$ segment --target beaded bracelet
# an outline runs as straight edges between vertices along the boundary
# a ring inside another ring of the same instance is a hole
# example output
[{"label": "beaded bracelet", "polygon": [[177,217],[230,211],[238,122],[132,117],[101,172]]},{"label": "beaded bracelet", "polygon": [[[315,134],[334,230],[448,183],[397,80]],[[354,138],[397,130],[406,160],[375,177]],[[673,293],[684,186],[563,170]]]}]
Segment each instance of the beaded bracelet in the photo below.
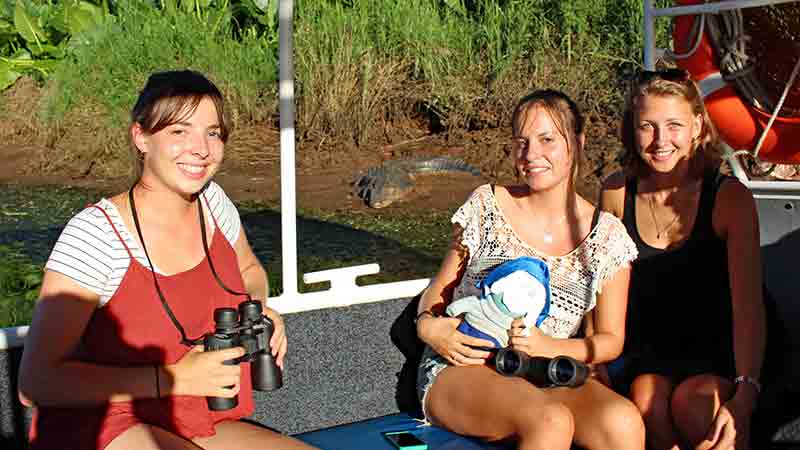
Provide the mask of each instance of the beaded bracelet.
[{"label": "beaded bracelet", "polygon": [[743,383],[750,384],[756,391],[760,395],[762,388],[761,384],[754,378],[750,376],[745,375],[741,375],[736,377],[733,381],[734,385],[738,386],[738,385]]}]

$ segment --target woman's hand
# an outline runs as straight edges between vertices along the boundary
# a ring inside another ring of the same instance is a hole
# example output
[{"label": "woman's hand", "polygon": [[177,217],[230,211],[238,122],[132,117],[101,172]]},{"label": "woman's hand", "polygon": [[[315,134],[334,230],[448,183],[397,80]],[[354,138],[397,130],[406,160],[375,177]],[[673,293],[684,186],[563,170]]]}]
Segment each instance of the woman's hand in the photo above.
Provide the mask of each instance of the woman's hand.
[{"label": "woman's hand", "polygon": [[424,316],[418,320],[417,328],[420,339],[427,343],[435,351],[450,363],[456,366],[479,365],[485,364],[486,359],[492,354],[488,351],[480,350],[472,347],[493,347],[492,342],[466,335],[456,330],[462,320],[457,318]]},{"label": "woman's hand", "polygon": [[517,350],[524,352],[530,356],[534,356],[542,354],[542,346],[545,336],[537,327],[533,326],[526,328],[522,318],[513,321],[509,330],[509,346]]},{"label": "woman's hand", "polygon": [[168,382],[167,389],[160,389],[163,395],[168,392],[173,395],[183,395],[230,398],[236,395],[240,388],[240,366],[222,364],[226,361],[238,358],[244,355],[244,349],[240,347],[211,351],[204,351],[202,346],[198,345],[193,347],[175,364],[164,366],[168,376],[161,379],[161,386]]},{"label": "woman's hand", "polygon": [[707,435],[705,441],[697,448],[706,448],[709,450],[726,450],[730,449],[743,450],[749,449],[750,427],[750,419],[752,412],[752,407],[748,407],[733,399],[731,399],[720,407]]},{"label": "woman's hand", "polygon": [[276,364],[283,370],[284,358],[288,347],[288,343],[285,331],[285,326],[282,318],[278,312],[271,308],[264,306],[264,315],[268,317],[274,324],[274,328],[272,336],[269,343],[271,352],[276,360]]},{"label": "woman's hand", "polygon": [[613,389],[612,381],[608,372],[607,364],[603,363],[597,364],[590,364],[590,373],[589,377],[596,379],[609,388]]}]

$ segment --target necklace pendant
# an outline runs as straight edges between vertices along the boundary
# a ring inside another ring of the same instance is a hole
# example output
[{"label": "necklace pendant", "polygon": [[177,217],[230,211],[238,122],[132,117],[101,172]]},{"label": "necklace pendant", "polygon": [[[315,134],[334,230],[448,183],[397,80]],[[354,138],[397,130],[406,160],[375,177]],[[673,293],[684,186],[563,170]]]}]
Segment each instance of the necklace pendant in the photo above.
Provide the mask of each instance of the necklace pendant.
[{"label": "necklace pendant", "polygon": [[547,244],[552,244],[553,242],[553,237],[551,233],[546,231],[543,234],[543,241]]}]

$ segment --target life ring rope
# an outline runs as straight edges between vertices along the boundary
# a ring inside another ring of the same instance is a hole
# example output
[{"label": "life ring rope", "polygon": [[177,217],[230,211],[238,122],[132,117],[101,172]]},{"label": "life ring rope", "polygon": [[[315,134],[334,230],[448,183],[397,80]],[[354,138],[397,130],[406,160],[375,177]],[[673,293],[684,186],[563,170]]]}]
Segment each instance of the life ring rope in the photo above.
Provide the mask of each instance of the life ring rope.
[{"label": "life ring rope", "polygon": [[719,56],[719,67],[726,80],[734,82],[739,91],[743,93],[745,100],[764,110],[769,110],[773,108],[770,98],[758,79],[753,75],[754,65],[746,50],[746,45],[750,40],[750,36],[744,32],[744,21],[740,10],[723,11],[718,17],[710,18],[707,28],[711,42]]},{"label": "life ring rope", "polygon": [[699,26],[698,24],[695,37],[695,41],[691,48],[686,53],[679,53],[669,49],[664,49],[664,55],[669,58],[676,60],[681,60],[690,58],[697,50],[702,42],[705,29],[706,15],[704,14],[698,14],[699,18]]},{"label": "life ring rope", "polygon": [[767,135],[775,120],[778,116],[790,89],[800,70],[800,58],[799,58],[795,65],[789,79],[779,100],[767,124],[762,132],[756,145],[752,152],[752,153],[748,150],[739,150],[734,152],[732,156],[738,156],[742,154],[751,154],[756,161],[760,162],[758,156],[762,145]]},{"label": "life ring rope", "polygon": [[[674,49],[664,51],[665,55],[690,72],[698,84],[704,99],[714,105],[711,110],[712,119],[720,126],[726,141],[732,146],[726,153],[726,159],[747,156],[757,164],[750,166],[751,174],[766,163],[800,163],[800,153],[794,149],[800,132],[800,117],[793,118],[794,109],[788,107],[787,100],[800,73],[800,56],[796,62],[777,102],[774,93],[769,93],[767,87],[757,76],[757,60],[747,51],[751,38],[745,31],[745,23],[741,8],[710,15],[702,13],[689,17],[684,17],[673,34]],[[708,0],[679,0],[680,4],[708,3]],[[735,128],[739,116],[743,121],[742,126],[747,128]],[[752,127],[752,134],[749,138],[746,130]],[[730,108],[719,107],[729,101]],[[746,116],[745,110],[753,111],[751,116]],[[783,136],[782,141],[776,141],[776,136]],[[736,117],[734,111],[743,111]]]}]

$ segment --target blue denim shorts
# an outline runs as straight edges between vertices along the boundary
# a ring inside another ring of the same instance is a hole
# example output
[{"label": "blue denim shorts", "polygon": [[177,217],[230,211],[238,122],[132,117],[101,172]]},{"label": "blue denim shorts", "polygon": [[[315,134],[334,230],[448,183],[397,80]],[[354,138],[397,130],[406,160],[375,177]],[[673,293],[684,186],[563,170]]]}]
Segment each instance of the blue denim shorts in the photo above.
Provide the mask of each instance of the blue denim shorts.
[{"label": "blue denim shorts", "polygon": [[417,393],[426,421],[428,418],[425,401],[427,395],[437,376],[446,368],[450,366],[450,363],[446,361],[443,357],[436,353],[430,346],[426,346],[423,352],[417,374]]}]

